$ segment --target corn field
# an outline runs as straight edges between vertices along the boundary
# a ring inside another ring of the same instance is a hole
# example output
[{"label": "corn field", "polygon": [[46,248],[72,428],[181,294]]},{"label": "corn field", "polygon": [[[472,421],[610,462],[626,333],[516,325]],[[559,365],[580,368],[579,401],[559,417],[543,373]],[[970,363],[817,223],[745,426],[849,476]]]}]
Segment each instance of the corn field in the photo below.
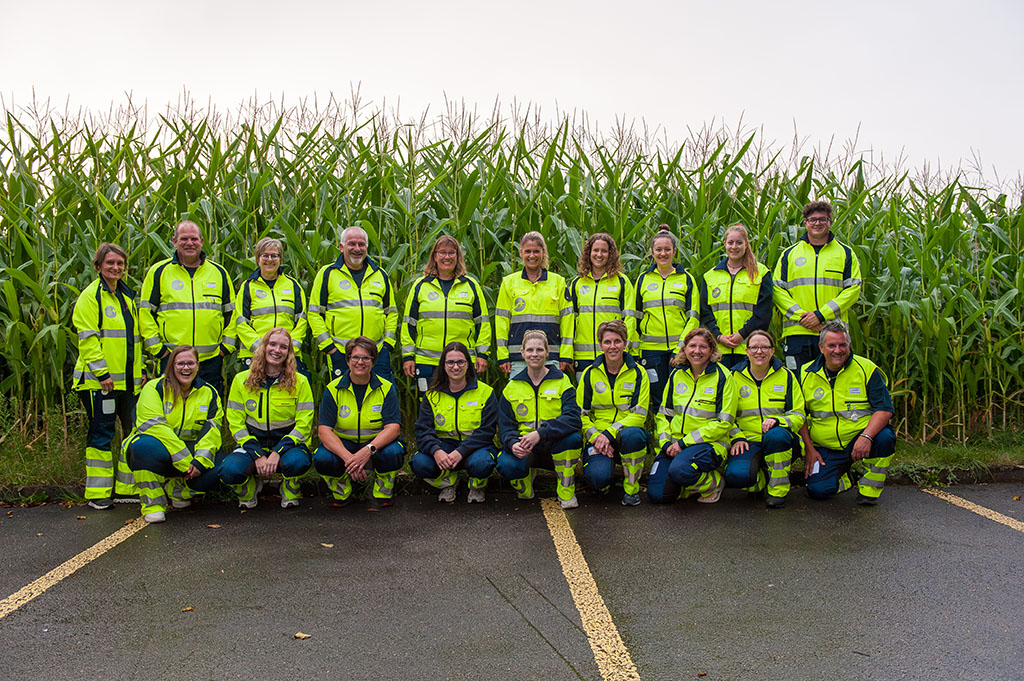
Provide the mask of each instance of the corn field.
[{"label": "corn field", "polygon": [[[337,231],[358,224],[370,234],[371,254],[389,271],[402,302],[437,234],[449,233],[462,242],[469,270],[488,288],[492,308],[501,277],[519,267],[515,242],[526,230],[538,230],[547,237],[554,270],[571,275],[586,235],[602,230],[615,236],[631,278],[648,263],[645,244],[663,222],[681,238],[680,259],[698,275],[722,258],[721,235],[726,226],[740,221],[751,229],[755,254],[770,267],[799,234],[802,205],[816,198],[833,202],[836,234],[855,248],[866,280],[853,317],[854,350],[872,358],[889,375],[901,438],[957,441],[1021,425],[1023,410],[1021,292],[1024,288],[1024,220],[1020,193],[970,186],[961,174],[915,176],[903,169],[879,166],[849,152],[833,159],[820,149],[804,154],[797,143],[787,156],[750,134],[705,128],[675,147],[641,130],[618,128],[603,137],[575,119],[547,125],[525,113],[487,118],[454,109],[434,119],[408,123],[333,102],[323,109],[308,104],[287,110],[268,105],[240,111],[235,119],[186,107],[155,118],[135,109],[102,118],[7,111],[0,141],[0,394],[17,408],[17,423],[25,429],[41,428],[48,409],[78,409],[67,392],[76,351],[70,311],[80,290],[94,278],[91,256],[100,241],[118,242],[131,252],[126,282],[137,289],[148,264],[171,255],[171,227],[187,217],[204,227],[206,253],[229,269],[236,283],[256,268],[251,248],[264,235],[276,236],[286,243],[286,268],[308,285],[319,267],[337,257]],[[319,357],[312,356],[317,395],[327,377]],[[411,405],[411,385],[404,385],[405,402]]]}]

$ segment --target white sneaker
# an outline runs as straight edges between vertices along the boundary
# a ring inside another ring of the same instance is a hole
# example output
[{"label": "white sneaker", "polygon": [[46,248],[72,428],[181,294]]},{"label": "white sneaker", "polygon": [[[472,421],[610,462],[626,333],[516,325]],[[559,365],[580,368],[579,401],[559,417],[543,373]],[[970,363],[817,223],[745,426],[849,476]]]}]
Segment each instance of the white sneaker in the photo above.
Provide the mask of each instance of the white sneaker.
[{"label": "white sneaker", "polygon": [[164,511],[153,511],[155,512],[148,513],[143,516],[145,521],[148,523],[158,523],[166,521],[166,516]]},{"label": "white sneaker", "polygon": [[189,507],[193,504],[191,500],[183,500],[171,499],[171,504],[174,509],[184,509]]},{"label": "white sneaker", "polygon": [[258,499],[255,495],[251,500],[246,501],[240,500],[238,502],[238,507],[241,509],[254,509],[258,504]]},{"label": "white sneaker", "polygon": [[451,485],[442,489],[438,495],[438,501],[445,503],[453,503],[455,500],[457,491],[455,485]]},{"label": "white sneaker", "polygon": [[109,510],[113,508],[113,503],[111,499],[107,498],[101,499],[93,499],[88,502],[88,506],[94,509],[99,510]]},{"label": "white sneaker", "polygon": [[290,508],[299,507],[299,499],[289,499],[282,496],[280,503],[281,508],[285,509]]},{"label": "white sneaker", "polygon": [[470,488],[468,492],[467,503],[484,503],[486,499],[486,491],[482,488]]},{"label": "white sneaker", "polygon": [[574,509],[578,507],[577,497],[574,494],[570,499],[564,500],[560,500],[560,504],[562,509]]}]

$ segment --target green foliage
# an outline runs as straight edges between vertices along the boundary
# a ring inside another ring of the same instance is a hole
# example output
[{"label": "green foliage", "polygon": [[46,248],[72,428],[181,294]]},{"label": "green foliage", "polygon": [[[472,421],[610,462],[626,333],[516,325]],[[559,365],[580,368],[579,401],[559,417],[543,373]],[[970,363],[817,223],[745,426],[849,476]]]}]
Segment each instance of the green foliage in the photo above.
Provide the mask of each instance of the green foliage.
[{"label": "green foliage", "polygon": [[[286,242],[286,265],[301,281],[310,282],[319,267],[337,257],[337,230],[361,224],[370,236],[371,248],[391,274],[401,302],[437,234],[450,233],[463,243],[469,270],[483,281],[492,308],[501,276],[517,268],[516,239],[528,229],[547,236],[554,270],[571,275],[584,238],[597,230],[615,236],[631,277],[646,263],[646,244],[661,222],[681,236],[681,260],[699,274],[720,259],[722,230],[739,221],[750,227],[758,257],[770,266],[798,234],[801,207],[811,197],[831,200],[836,212],[835,232],[856,249],[866,281],[854,317],[855,348],[877,362],[889,375],[897,408],[896,427],[902,437],[922,441],[940,438],[959,440],[1020,424],[1022,408],[1022,332],[1020,292],[1024,288],[1023,215],[1019,203],[967,186],[956,176],[943,185],[917,183],[901,172],[873,181],[861,162],[820,168],[808,157],[789,164],[753,144],[754,139],[704,139],[670,152],[622,136],[600,141],[564,123],[554,130],[494,125],[478,129],[472,121],[449,118],[433,136],[375,118],[365,122],[324,121],[302,110],[225,127],[213,116],[167,115],[151,126],[139,118],[99,127],[46,118],[29,123],[8,112],[0,145],[0,394],[12,398],[13,420],[25,426],[69,410],[67,386],[77,347],[69,319],[78,292],[92,280],[91,254],[100,241],[118,242],[131,252],[128,283],[137,287],[148,264],[171,254],[170,230],[179,219],[193,219],[205,228],[206,251],[239,281],[256,267],[251,250],[258,239],[269,234]],[[318,391],[327,377],[322,358],[310,353]],[[404,385],[403,408],[413,405],[411,385]]]}]

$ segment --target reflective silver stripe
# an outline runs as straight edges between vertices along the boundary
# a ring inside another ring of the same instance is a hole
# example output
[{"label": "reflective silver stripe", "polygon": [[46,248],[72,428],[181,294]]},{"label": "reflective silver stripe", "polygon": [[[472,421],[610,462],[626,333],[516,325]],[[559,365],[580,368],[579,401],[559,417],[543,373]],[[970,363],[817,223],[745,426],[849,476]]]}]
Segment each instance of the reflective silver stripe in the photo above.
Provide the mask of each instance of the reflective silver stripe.
[{"label": "reflective silver stripe", "polygon": [[742,310],[753,311],[754,305],[750,303],[731,302],[733,303],[719,303],[710,306],[710,309],[715,312],[721,311]]},{"label": "reflective silver stripe", "polygon": [[681,413],[700,418],[715,419],[718,415],[716,412],[699,409],[695,407],[692,406],[688,407],[677,408],[677,413]]},{"label": "reflective silver stripe", "polygon": [[729,431],[729,436],[730,440],[734,440],[742,438],[742,431],[738,427],[734,427]]},{"label": "reflective silver stripe", "polygon": [[278,306],[263,306],[265,307],[254,308],[250,309],[253,316],[258,315],[283,314],[291,314],[295,311],[292,307]]},{"label": "reflective silver stripe", "polygon": [[106,338],[127,338],[127,331],[124,329],[102,329],[101,335]]},{"label": "reflective silver stripe", "polygon": [[511,313],[507,310],[498,308],[495,312],[496,316],[502,317],[507,319],[511,319]]},{"label": "reflective silver stripe", "polygon": [[500,338],[496,340],[497,347],[507,347],[508,343],[507,339]]},{"label": "reflective silver stripe", "polygon": [[234,302],[229,301],[222,306],[222,310],[225,312],[233,312],[235,308],[235,306]]},{"label": "reflective silver stripe", "polygon": [[231,408],[235,409],[244,410],[245,408],[244,403],[232,400],[228,400],[226,404],[227,408]]},{"label": "reflective silver stripe", "polygon": [[513,344],[507,346],[509,353],[517,353],[521,354],[521,348],[522,348],[521,344]]},{"label": "reflective silver stripe", "polygon": [[779,415],[784,413],[784,409],[775,407],[767,407],[760,409],[755,408],[753,409],[745,409],[739,410],[737,416],[741,418],[763,415]]},{"label": "reflective silver stripe", "polygon": [[358,300],[342,300],[329,302],[325,309],[329,310],[333,310],[341,308],[361,307],[363,306],[370,307],[383,308],[382,302],[371,297],[370,299]]},{"label": "reflective silver stripe", "polygon": [[147,300],[140,300],[138,306],[141,308],[151,310],[156,310],[156,306]]},{"label": "reflective silver stripe", "polygon": [[608,313],[623,314],[623,309],[616,305],[584,305],[579,307],[579,314],[592,313]]},{"label": "reflective silver stripe", "polygon": [[348,439],[353,439],[362,437],[364,442],[370,440],[380,433],[380,429],[373,429],[367,428],[361,429],[349,429],[335,428],[334,431],[338,436]]},{"label": "reflective silver stripe", "polygon": [[416,348],[415,351],[416,356],[436,359],[440,359],[443,351],[430,350],[423,348]]},{"label": "reflective silver stripe", "polygon": [[664,336],[649,335],[645,334],[641,337],[643,342],[655,342],[678,343],[680,339],[680,335]]},{"label": "reflective silver stripe", "polygon": [[416,347],[412,345],[408,345],[406,346],[402,346],[401,351],[403,355],[409,355],[415,353]]},{"label": "reflective silver stripe", "polygon": [[417,322],[416,319],[410,316],[404,316],[403,318],[403,322],[408,325],[415,327]]},{"label": "reflective silver stripe", "polygon": [[786,457],[786,458],[778,460],[769,460],[770,466],[773,470],[783,471],[787,470],[791,462],[790,457]]},{"label": "reflective silver stripe", "polygon": [[249,324],[250,320],[247,318],[240,315],[236,318],[236,322],[240,324]]},{"label": "reflective silver stripe", "polygon": [[106,476],[87,476],[85,484],[86,488],[106,487],[110,487],[114,481],[113,474]]},{"label": "reflective silver stripe", "polygon": [[289,437],[297,443],[302,443],[306,441],[304,436],[298,429],[294,428],[285,436]]},{"label": "reflective silver stripe", "polygon": [[240,443],[245,439],[249,437],[249,433],[245,430],[240,430],[233,433],[232,435],[235,440]]},{"label": "reflective silver stripe", "polygon": [[574,339],[570,337],[566,337],[562,336],[564,337],[560,337],[560,345],[571,345]]},{"label": "reflective silver stripe", "polygon": [[390,306],[384,309],[385,314],[390,314],[399,312],[396,306]]},{"label": "reflective silver stripe", "polygon": [[802,278],[797,278],[790,280],[790,287],[803,286],[832,286],[838,288],[842,288],[844,283],[841,279],[829,277],[820,277],[816,279],[812,277],[806,277]]},{"label": "reflective silver stripe", "polygon": [[783,319],[783,328],[789,328],[797,326],[801,326],[800,325],[799,321],[794,321],[787,319]]},{"label": "reflective silver stripe", "polygon": [[318,344],[328,340],[331,338],[329,333],[325,332],[317,335],[316,340]]},{"label": "reflective silver stripe", "polygon": [[638,406],[633,407],[631,411],[636,414],[644,416],[648,415],[648,409],[640,405],[636,405]]},{"label": "reflective silver stripe", "polygon": [[[655,299],[653,300],[646,300],[643,302],[642,309],[645,310],[653,308],[659,308],[663,307],[661,299]],[[671,304],[671,300],[666,300],[665,303],[667,304]]]},{"label": "reflective silver stripe", "polygon": [[477,354],[480,355],[485,354],[489,351],[490,347],[488,344],[478,344],[475,348]]},{"label": "reflective silver stripe", "polygon": [[585,434],[585,438],[589,438],[593,435],[597,435],[600,431],[595,427],[591,427],[586,430]]},{"label": "reflective silver stripe", "polygon": [[[73,375],[76,381],[84,379],[88,381],[97,381],[99,380],[96,375],[89,371],[76,371]],[[117,374],[113,372],[109,372],[113,380],[117,381],[121,381],[125,380],[125,374]]]},{"label": "reflective silver stripe", "polygon": [[95,373],[100,373],[105,372],[107,368],[107,364],[105,359],[101,359],[92,362],[88,362],[88,367]]},{"label": "reflective silver stripe", "polygon": [[831,300],[826,303],[825,307],[831,309],[837,317],[841,315],[841,310],[838,304]]},{"label": "reflective silver stripe", "polygon": [[843,281],[843,288],[854,286],[860,286],[862,283],[862,279],[851,278]]},{"label": "reflective silver stripe", "polygon": [[194,441],[196,440],[200,432],[200,429],[186,428],[188,429],[181,429],[177,434],[179,438],[187,442]]},{"label": "reflective silver stripe", "polygon": [[197,449],[194,456],[196,458],[206,459],[212,462],[214,458],[212,451],[207,449]]},{"label": "reflective silver stripe", "polygon": [[613,410],[617,408],[612,405],[600,404],[593,404],[591,409],[595,411],[606,410]]},{"label": "reflective silver stripe", "polygon": [[295,419],[289,419],[281,421],[275,421],[265,422],[247,415],[246,424],[251,427],[261,430],[280,430],[293,427],[295,424]]},{"label": "reflective silver stripe", "polygon": [[624,427],[622,423],[620,422],[613,422],[610,427],[616,430],[620,430]]},{"label": "reflective silver stripe", "polygon": [[257,339],[259,340],[254,341],[250,347],[249,350],[254,353],[257,349],[261,340],[262,339]]},{"label": "reflective silver stripe", "polygon": [[296,409],[299,411],[304,411],[313,410],[314,406],[314,402],[298,402],[296,405]]},{"label": "reflective silver stripe", "polygon": [[144,348],[148,348],[152,347],[156,345],[160,345],[161,343],[160,339],[156,337],[147,338],[144,343]]},{"label": "reflective silver stripe", "polygon": [[799,305],[794,304],[786,311],[786,315],[790,315],[801,314],[801,309]]},{"label": "reflective silver stripe", "polygon": [[112,468],[113,464],[112,460],[106,460],[89,458],[87,457],[85,461],[87,467]]},{"label": "reflective silver stripe", "polygon": [[163,303],[156,309],[160,312],[175,310],[214,310],[221,311],[223,307],[219,304],[210,302],[198,302],[194,303],[188,302],[170,302],[168,303]]},{"label": "reflective silver stripe", "polygon": [[869,487],[878,488],[880,489],[884,487],[884,480],[877,480],[864,476],[859,479],[859,484]]},{"label": "reflective silver stripe", "polygon": [[138,426],[138,432],[143,433],[155,426],[161,424],[166,424],[167,422],[166,417],[160,416],[145,421]]},{"label": "reflective silver stripe", "polygon": [[443,311],[424,311],[420,312],[420,319],[458,319],[473,320],[472,313],[463,311],[449,310],[447,313]]},{"label": "reflective silver stripe", "polygon": [[187,448],[184,448],[171,455],[171,459],[172,463],[176,463],[186,459],[192,455]]},{"label": "reflective silver stripe", "polygon": [[689,434],[689,437],[696,443],[707,443],[698,429]]},{"label": "reflective silver stripe", "polygon": [[[220,345],[218,344],[214,344],[210,345],[198,345],[194,346],[198,353],[204,353],[213,352],[219,349]],[[228,339],[225,339],[225,345],[229,345]]]},{"label": "reflective silver stripe", "polygon": [[78,336],[79,340],[84,340],[90,337],[96,336],[100,335],[98,331],[92,330],[82,331],[78,332]]},{"label": "reflective silver stripe", "polygon": [[487,322],[488,320],[487,316],[482,314],[472,319],[476,323],[482,324]]},{"label": "reflective silver stripe", "polygon": [[718,415],[718,420],[722,421],[726,423],[732,423],[735,421],[735,417],[733,414],[726,412],[720,412]]},{"label": "reflective silver stripe", "polygon": [[823,411],[810,410],[809,415],[814,418],[827,419],[835,416],[851,420],[856,420],[852,417],[857,416],[858,418],[870,416],[876,410],[869,408],[855,410]]},{"label": "reflective silver stripe", "polygon": [[582,352],[596,352],[599,347],[595,344],[573,344],[574,350]]},{"label": "reflective silver stripe", "polygon": [[324,312],[324,308],[322,306],[315,304],[310,304],[308,307],[309,312],[317,314]]},{"label": "reflective silver stripe", "polygon": [[692,318],[697,319],[699,318],[699,314],[698,312],[691,309],[687,311],[687,316]]},{"label": "reflective silver stripe", "polygon": [[396,336],[394,332],[387,329],[384,333],[384,337],[385,339],[389,339],[393,341],[397,341]]},{"label": "reflective silver stripe", "polygon": [[659,444],[661,444],[670,440],[671,438],[668,434],[662,433],[658,433],[658,440]]},{"label": "reflective silver stripe", "polygon": [[558,323],[559,316],[554,315],[524,314],[515,316],[515,321],[517,324],[528,323],[550,323],[548,324]]}]

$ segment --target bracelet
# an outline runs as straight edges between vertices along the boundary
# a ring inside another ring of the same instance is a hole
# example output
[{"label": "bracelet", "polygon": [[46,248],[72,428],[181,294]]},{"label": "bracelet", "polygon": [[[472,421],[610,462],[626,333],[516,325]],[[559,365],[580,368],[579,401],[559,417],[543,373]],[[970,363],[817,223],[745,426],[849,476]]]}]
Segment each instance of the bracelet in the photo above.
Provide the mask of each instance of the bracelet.
[{"label": "bracelet", "polygon": [[858,437],[862,437],[867,439],[871,442],[873,443],[875,438],[863,432],[861,433],[860,433]]}]

